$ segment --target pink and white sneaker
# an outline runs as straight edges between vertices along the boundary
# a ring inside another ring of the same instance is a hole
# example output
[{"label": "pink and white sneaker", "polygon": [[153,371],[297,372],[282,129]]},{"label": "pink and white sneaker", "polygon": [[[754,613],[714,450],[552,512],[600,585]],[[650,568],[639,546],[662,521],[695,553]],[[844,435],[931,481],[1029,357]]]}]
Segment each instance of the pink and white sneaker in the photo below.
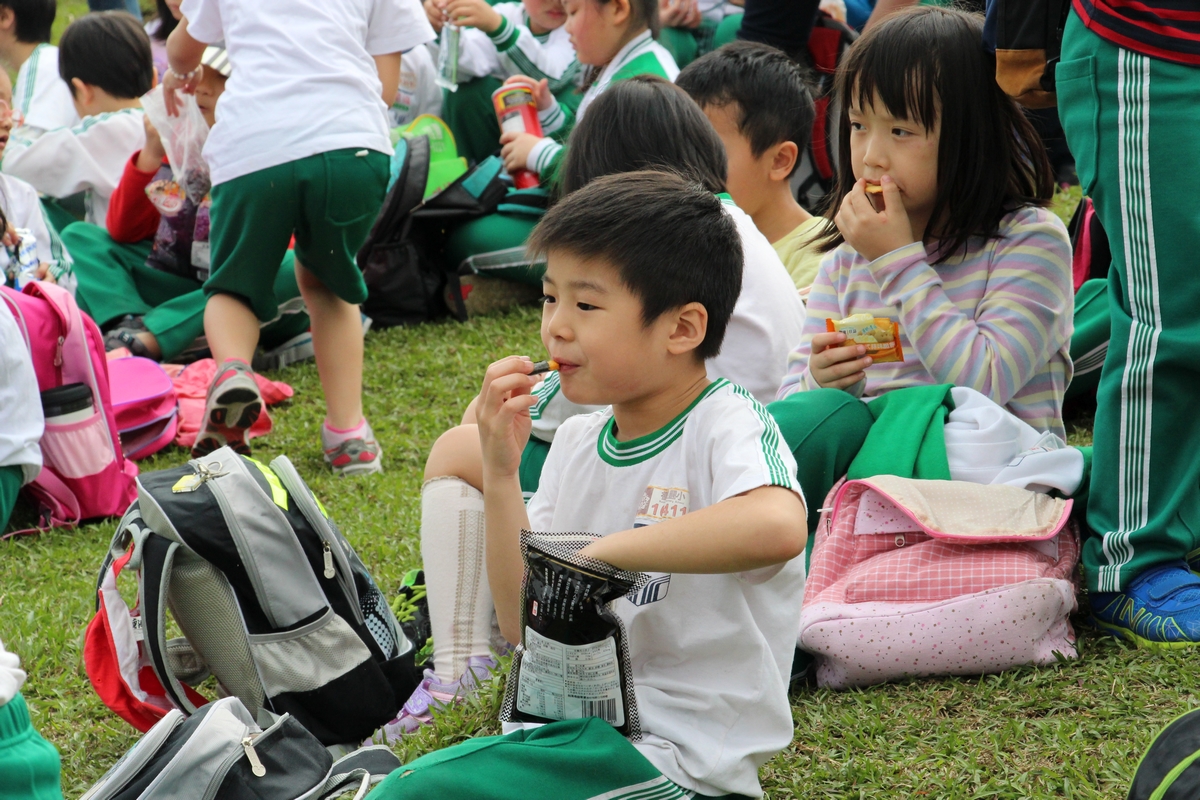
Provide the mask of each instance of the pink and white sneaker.
[{"label": "pink and white sneaker", "polygon": [[421,726],[431,723],[438,712],[447,705],[464,702],[473,695],[481,683],[493,674],[497,666],[496,659],[485,657],[469,657],[467,669],[459,679],[450,683],[440,683],[432,670],[425,670],[423,679],[395,718],[376,731],[363,745],[380,744],[394,744],[405,735],[416,732]]},{"label": "pink and white sneaker", "polygon": [[356,428],[346,431],[336,431],[323,424],[321,435],[325,461],[330,465],[336,475],[340,476],[372,474],[382,472],[382,450],[375,438],[372,429],[365,420]]},{"label": "pink and white sneaker", "polygon": [[192,456],[198,458],[204,456],[224,446],[228,446],[240,454],[249,455],[250,449],[247,440],[249,430],[261,414],[264,404],[252,371],[249,365],[239,360],[229,360],[220,365],[209,388],[202,426],[192,447]]}]

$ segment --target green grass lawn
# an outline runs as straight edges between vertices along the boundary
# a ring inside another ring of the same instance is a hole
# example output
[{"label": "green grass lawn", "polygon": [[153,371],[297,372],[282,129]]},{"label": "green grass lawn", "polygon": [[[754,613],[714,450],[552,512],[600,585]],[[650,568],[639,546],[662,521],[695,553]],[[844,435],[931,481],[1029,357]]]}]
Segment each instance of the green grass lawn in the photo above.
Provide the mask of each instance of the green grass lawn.
[{"label": "green grass lawn", "polygon": [[[929,798],[1121,797],[1151,736],[1175,716],[1197,705],[1200,664],[1188,655],[1157,655],[1129,648],[1080,628],[1079,662],[970,679],[923,680],[846,692],[804,689],[792,696],[796,735],[792,745],[763,769],[764,786],[771,798]],[[394,591],[406,570],[419,564],[419,491],[424,458],[438,434],[457,421],[488,361],[511,352],[540,355],[536,310],[522,309],[502,317],[373,333],[368,337],[364,395],[368,415],[386,449],[386,474],[362,480],[334,480],[322,464],[317,437],[323,409],[316,369],[308,363],[275,375],[296,387],[295,400],[273,411],[276,431],[256,443],[256,455],[264,460],[286,453],[320,497],[387,592]],[[77,797],[137,740],[137,733],[98,702],[82,666],[82,634],[93,612],[96,573],[115,526],[112,521],[0,543],[0,639],[21,657],[30,677],[24,691],[36,726],[59,748],[63,759],[63,786],[66,797]],[[489,694],[396,749],[406,759],[480,733],[496,733],[497,686]],[[184,464],[187,453],[174,448],[140,464],[146,471]],[[60,18],[86,13],[85,2],[60,2]],[[1083,419],[1072,430],[1072,443],[1090,442],[1089,424]],[[1055,207],[1065,217],[1079,196],[1061,196]],[[20,507],[14,524],[29,524],[29,509]]]}]

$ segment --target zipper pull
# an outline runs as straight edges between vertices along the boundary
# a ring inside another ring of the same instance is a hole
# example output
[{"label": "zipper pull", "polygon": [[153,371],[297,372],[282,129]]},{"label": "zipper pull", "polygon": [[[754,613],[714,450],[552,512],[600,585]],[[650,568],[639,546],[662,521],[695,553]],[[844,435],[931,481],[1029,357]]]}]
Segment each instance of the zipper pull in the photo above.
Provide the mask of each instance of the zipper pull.
[{"label": "zipper pull", "polygon": [[253,747],[253,742],[251,736],[247,736],[242,739],[241,744],[243,746],[247,758],[251,764],[253,774],[258,777],[262,777],[266,774],[266,770]]},{"label": "zipper pull", "polygon": [[57,340],[57,346],[53,364],[57,367],[63,366],[63,353],[65,341],[65,337],[60,335]]},{"label": "zipper pull", "polygon": [[324,576],[327,579],[332,579],[336,576],[331,549],[328,542],[323,542]]}]

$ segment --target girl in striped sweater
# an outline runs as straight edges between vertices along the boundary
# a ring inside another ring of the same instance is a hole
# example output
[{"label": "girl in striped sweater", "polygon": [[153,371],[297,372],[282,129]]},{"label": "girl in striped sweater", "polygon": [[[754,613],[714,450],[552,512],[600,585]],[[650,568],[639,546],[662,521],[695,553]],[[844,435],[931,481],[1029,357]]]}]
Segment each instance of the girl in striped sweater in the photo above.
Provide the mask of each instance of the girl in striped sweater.
[{"label": "girl in striped sweater", "polygon": [[[828,252],[811,290],[802,340],[792,355],[778,397],[805,406],[823,402],[813,390],[834,389],[865,400],[895,389],[917,385],[950,384],[974,388],[1036,428],[1063,436],[1062,400],[1073,371],[1069,353],[1073,311],[1070,242],[1063,223],[1046,208],[1053,192],[1052,175],[1042,143],[1019,109],[995,84],[993,60],[980,48],[981,18],[933,6],[898,14],[861,37],[838,76],[836,89],[843,113],[839,146],[843,170],[828,208],[823,248]],[[864,346],[847,341],[844,333],[826,333],[826,321],[863,313],[898,320],[905,361],[874,365]],[[806,416],[777,402],[789,418]]]}]

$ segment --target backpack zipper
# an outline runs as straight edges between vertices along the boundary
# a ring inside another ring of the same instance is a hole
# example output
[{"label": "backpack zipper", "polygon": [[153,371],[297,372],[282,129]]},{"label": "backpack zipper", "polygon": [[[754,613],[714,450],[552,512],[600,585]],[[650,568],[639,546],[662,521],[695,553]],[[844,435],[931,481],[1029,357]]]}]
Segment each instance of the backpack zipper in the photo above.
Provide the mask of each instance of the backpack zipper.
[{"label": "backpack zipper", "polygon": [[248,733],[239,741],[239,749],[234,749],[224,760],[218,769],[213,775],[201,800],[215,800],[217,794],[233,766],[244,757],[250,762],[253,774],[257,777],[262,777],[266,774],[266,770],[254,747],[254,742],[261,742],[264,738],[277,732],[289,715],[285,714],[267,729],[256,734]]},{"label": "backpack zipper", "polygon": [[241,740],[241,745],[245,752],[246,757],[250,761],[253,774],[258,777],[263,777],[266,773],[266,769],[259,758],[253,746],[253,738],[248,735]]},{"label": "backpack zipper", "polygon": [[334,567],[332,552],[328,541],[322,541],[323,547],[324,570],[323,574],[326,579],[333,579],[337,574]]}]

